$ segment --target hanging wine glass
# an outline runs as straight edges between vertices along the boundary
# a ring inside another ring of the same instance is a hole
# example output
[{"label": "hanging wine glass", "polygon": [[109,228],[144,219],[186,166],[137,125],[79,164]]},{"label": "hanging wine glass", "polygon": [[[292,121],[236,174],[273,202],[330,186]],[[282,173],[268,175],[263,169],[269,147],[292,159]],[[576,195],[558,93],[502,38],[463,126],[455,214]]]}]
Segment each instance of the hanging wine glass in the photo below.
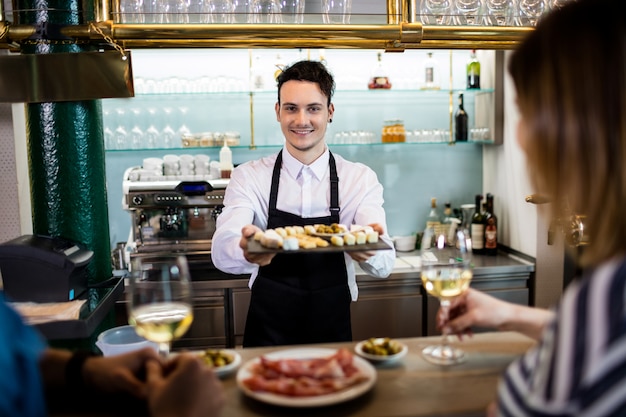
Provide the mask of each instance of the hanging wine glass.
[{"label": "hanging wine glass", "polygon": [[154,123],[157,118],[157,109],[153,108],[148,108],[149,121],[148,119],[149,126],[144,133],[144,141],[147,148],[153,149],[158,147],[160,131],[155,127]]},{"label": "hanging wine glass", "polygon": [[176,132],[171,126],[171,120],[173,109],[168,107],[169,108],[162,108],[165,115],[165,126],[161,131],[160,138],[161,136],[160,144],[162,148],[170,148],[175,147],[176,140],[177,136]]},{"label": "hanging wine glass", "polygon": [[519,0],[519,16],[520,26],[536,26],[537,23],[541,16],[545,11],[546,5],[544,0]]},{"label": "hanging wine glass", "polygon": [[481,0],[454,0],[456,11],[456,21],[458,25],[475,25],[479,23],[478,18],[478,12],[481,5]]},{"label": "hanging wine glass", "polygon": [[[421,258],[421,275],[422,283],[428,294],[439,299],[442,313],[445,319],[447,317],[452,299],[461,295],[468,289],[472,278],[471,249],[471,242],[462,228],[457,230],[453,241],[449,240],[445,230],[438,230],[432,226],[426,228],[423,235],[420,252]],[[423,349],[422,354],[427,361],[440,365],[453,365],[464,361],[465,356],[462,350],[451,345],[448,339],[448,335],[444,333],[440,344],[428,346]]]},{"label": "hanging wine glass", "polygon": [[444,25],[449,23],[451,8],[450,0],[423,0],[422,5],[421,14],[422,22],[425,24],[431,24]]},{"label": "hanging wine glass", "polygon": [[487,20],[490,25],[499,26],[504,26],[510,24],[510,20],[512,8],[511,0],[485,0],[485,3],[487,11]]},{"label": "hanging wine glass", "polygon": [[137,108],[133,108],[131,111],[133,118],[134,124],[130,131],[130,145],[132,149],[141,149],[143,146],[144,137],[144,133],[140,126],[139,126],[141,110]]},{"label": "hanging wine glass", "polygon": [[125,111],[121,107],[116,109],[117,122],[117,126],[113,133],[113,140],[115,149],[126,149],[128,146],[128,133],[124,125],[125,121]]}]

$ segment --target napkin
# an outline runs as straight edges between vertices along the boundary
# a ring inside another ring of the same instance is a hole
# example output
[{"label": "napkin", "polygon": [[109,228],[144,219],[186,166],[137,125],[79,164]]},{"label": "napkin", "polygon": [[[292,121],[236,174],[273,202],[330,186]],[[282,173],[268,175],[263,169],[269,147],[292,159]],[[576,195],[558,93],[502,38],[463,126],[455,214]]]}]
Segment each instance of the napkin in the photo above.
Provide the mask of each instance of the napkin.
[{"label": "napkin", "polygon": [[82,305],[87,301],[85,300],[74,300],[69,302],[47,303],[21,302],[11,302],[10,305],[18,311],[18,312],[28,324],[37,324],[54,321],[75,320],[79,318]]}]

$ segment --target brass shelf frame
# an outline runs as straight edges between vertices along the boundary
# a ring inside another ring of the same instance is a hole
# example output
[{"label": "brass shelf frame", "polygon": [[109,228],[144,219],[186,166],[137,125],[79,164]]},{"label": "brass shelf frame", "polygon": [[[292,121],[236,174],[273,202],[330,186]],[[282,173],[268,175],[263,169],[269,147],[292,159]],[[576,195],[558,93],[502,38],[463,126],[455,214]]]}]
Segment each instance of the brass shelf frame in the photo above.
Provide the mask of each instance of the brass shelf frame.
[{"label": "brass shelf frame", "polygon": [[[110,17],[119,11],[119,2],[115,0],[95,0],[96,22],[60,28],[61,35],[80,41],[106,45],[101,32],[112,39],[117,44],[127,49],[150,48],[317,48],[354,49],[383,49],[390,52],[401,52],[408,49],[489,49],[496,50],[513,49],[533,28],[527,27],[451,26],[436,26],[424,25],[416,20],[415,0],[387,0],[387,24],[370,25],[276,24],[139,24],[117,23]],[[36,33],[34,25],[13,24],[4,20],[4,12],[0,1],[0,48],[19,50],[20,44]]]}]

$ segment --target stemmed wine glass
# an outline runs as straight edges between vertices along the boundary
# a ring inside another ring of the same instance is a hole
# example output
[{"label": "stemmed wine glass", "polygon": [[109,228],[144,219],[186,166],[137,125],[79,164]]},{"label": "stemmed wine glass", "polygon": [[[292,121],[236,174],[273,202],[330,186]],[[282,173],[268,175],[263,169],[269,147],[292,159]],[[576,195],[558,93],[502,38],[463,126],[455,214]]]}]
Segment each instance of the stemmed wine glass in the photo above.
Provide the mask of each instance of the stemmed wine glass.
[{"label": "stemmed wine glass", "polygon": [[491,17],[495,21],[495,25],[502,26],[509,24],[509,20],[512,10],[512,5],[511,0],[485,0],[488,16],[487,17],[489,21]]},{"label": "stemmed wine glass", "polygon": [[421,13],[422,19],[423,24],[432,24],[443,25],[447,24],[450,17],[451,7],[450,0],[423,0]]},{"label": "stemmed wine glass", "polygon": [[[440,302],[443,318],[447,318],[452,299],[462,294],[468,289],[472,278],[471,243],[466,231],[458,228],[450,239],[445,230],[438,230],[434,227],[427,227],[423,235],[421,246],[421,277],[423,285],[429,294],[438,298]],[[423,349],[422,354],[427,361],[440,365],[451,365],[463,362],[465,356],[463,351],[449,344],[448,335],[444,332],[441,344],[428,346]]]},{"label": "stemmed wine glass", "polygon": [[186,258],[182,255],[155,255],[135,257],[131,260],[131,275],[129,281],[129,290],[127,300],[129,323],[135,327],[137,333],[148,340],[158,343],[159,354],[166,358],[169,354],[172,341],[179,338],[187,332],[193,320],[190,276]]},{"label": "stemmed wine glass", "polygon": [[456,19],[459,25],[474,25],[478,23],[478,14],[481,4],[481,0],[455,0],[455,5],[458,12],[457,19]]},{"label": "stemmed wine glass", "polygon": [[520,24],[522,26],[526,26],[528,22],[529,26],[535,26],[542,15],[545,12],[546,6],[545,0],[519,0]]}]

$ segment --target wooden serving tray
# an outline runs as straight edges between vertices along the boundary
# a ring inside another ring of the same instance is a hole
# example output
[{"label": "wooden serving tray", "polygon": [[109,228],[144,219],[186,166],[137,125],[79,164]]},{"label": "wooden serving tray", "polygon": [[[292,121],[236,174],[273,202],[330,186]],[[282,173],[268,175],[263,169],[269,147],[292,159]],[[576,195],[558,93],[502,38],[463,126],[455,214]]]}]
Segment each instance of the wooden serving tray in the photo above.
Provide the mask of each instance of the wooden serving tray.
[{"label": "wooden serving tray", "polygon": [[337,246],[331,244],[326,247],[319,247],[307,249],[289,250],[284,250],[281,248],[273,249],[275,248],[267,248],[262,245],[252,237],[248,241],[248,252],[252,254],[273,253],[312,253],[335,252],[373,251],[382,250],[388,250],[392,247],[380,239],[377,243],[372,243]]}]

